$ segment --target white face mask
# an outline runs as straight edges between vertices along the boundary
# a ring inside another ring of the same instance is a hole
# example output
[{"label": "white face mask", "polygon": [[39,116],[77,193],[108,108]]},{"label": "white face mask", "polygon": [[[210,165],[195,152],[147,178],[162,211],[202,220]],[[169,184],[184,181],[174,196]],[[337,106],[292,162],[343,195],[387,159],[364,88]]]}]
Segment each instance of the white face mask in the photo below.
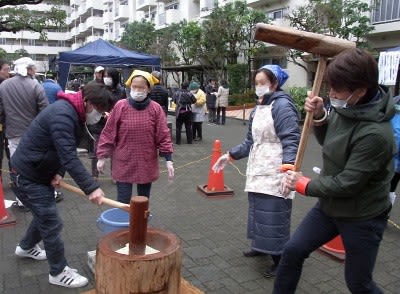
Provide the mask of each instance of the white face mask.
[{"label": "white face mask", "polygon": [[197,90],[192,90],[190,91],[192,94],[196,94],[197,92]]},{"label": "white face mask", "polygon": [[103,80],[105,85],[108,86],[112,86],[113,82],[111,77],[104,77]]},{"label": "white face mask", "polygon": [[264,86],[260,86],[255,88],[255,92],[258,97],[262,97],[267,94],[270,94],[272,92],[269,87]]},{"label": "white face mask", "polygon": [[87,113],[86,114],[86,124],[89,125],[93,125],[99,122],[102,116],[102,114],[97,111],[94,108],[91,112]]},{"label": "white face mask", "polygon": [[140,92],[132,90],[130,92],[130,96],[133,100],[138,101],[142,101],[147,98],[147,93],[145,92]]},{"label": "white face mask", "polygon": [[352,98],[353,94],[353,92],[347,99],[343,100],[331,97],[330,100],[330,102],[331,106],[337,109],[342,109],[347,107],[347,105],[348,101]]}]

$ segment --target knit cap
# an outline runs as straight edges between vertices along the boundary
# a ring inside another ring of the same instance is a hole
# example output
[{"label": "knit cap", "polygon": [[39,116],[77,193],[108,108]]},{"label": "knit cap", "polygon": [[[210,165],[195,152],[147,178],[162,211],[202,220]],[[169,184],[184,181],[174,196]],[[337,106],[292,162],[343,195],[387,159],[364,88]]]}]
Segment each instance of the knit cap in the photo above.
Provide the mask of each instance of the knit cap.
[{"label": "knit cap", "polygon": [[196,90],[200,88],[200,87],[199,83],[195,82],[196,81],[191,81],[188,88],[190,90],[188,91],[195,90]]}]

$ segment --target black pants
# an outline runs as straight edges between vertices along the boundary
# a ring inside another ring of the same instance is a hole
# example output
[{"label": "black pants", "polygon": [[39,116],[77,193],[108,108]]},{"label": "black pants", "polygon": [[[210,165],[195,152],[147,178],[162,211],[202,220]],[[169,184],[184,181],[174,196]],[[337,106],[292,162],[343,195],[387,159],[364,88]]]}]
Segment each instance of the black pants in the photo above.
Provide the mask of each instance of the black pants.
[{"label": "black pants", "polygon": [[400,179],[400,173],[395,172],[395,173],[391,181],[390,193],[391,192],[395,192],[395,191],[397,187],[397,185]]},{"label": "black pants", "polygon": [[[217,124],[220,124],[225,125],[226,117],[226,107],[218,107],[217,110]],[[221,117],[221,121],[220,119]]]},{"label": "black pants", "polygon": [[179,114],[176,119],[176,144],[181,144],[181,134],[182,126],[184,123],[186,132],[187,144],[192,144],[193,139],[192,126],[192,111],[185,111],[187,112],[179,113]]},{"label": "black pants", "polygon": [[218,122],[216,120],[216,108],[214,108],[208,107],[208,113],[209,123],[214,123]]},{"label": "black pants", "polygon": [[202,139],[202,122],[193,122],[192,128],[193,132],[193,139],[196,139],[196,134],[198,139]]}]

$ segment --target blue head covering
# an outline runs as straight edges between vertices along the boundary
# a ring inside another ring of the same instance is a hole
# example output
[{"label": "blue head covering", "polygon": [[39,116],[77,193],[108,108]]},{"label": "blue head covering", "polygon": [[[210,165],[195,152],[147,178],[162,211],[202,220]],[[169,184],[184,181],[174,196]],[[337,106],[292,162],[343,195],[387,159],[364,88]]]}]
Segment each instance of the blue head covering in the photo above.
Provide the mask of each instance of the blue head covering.
[{"label": "blue head covering", "polygon": [[260,68],[261,69],[265,69],[269,70],[274,74],[277,79],[280,88],[281,87],[282,87],[289,77],[287,73],[284,71],[282,69],[279,65],[265,65]]}]

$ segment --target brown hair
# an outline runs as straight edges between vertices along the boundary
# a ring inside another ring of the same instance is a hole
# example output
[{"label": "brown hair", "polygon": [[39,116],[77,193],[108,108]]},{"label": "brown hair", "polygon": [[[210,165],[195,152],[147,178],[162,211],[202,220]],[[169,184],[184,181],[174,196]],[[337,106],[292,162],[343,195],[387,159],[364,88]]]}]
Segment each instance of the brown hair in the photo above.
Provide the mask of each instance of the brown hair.
[{"label": "brown hair", "polygon": [[341,91],[342,90],[348,90],[352,92],[359,88],[366,88],[368,93],[364,96],[368,97],[377,90],[378,84],[378,66],[376,61],[373,56],[369,53],[360,49],[347,49],[337,55],[334,59],[328,66],[326,72],[326,79],[332,89]]},{"label": "brown hair", "polygon": [[82,91],[84,99],[84,101],[87,101],[96,106],[100,108],[104,111],[110,111],[112,107],[113,103],[113,101],[111,93],[107,88],[107,86],[101,83],[95,82],[91,82],[83,87]]}]

